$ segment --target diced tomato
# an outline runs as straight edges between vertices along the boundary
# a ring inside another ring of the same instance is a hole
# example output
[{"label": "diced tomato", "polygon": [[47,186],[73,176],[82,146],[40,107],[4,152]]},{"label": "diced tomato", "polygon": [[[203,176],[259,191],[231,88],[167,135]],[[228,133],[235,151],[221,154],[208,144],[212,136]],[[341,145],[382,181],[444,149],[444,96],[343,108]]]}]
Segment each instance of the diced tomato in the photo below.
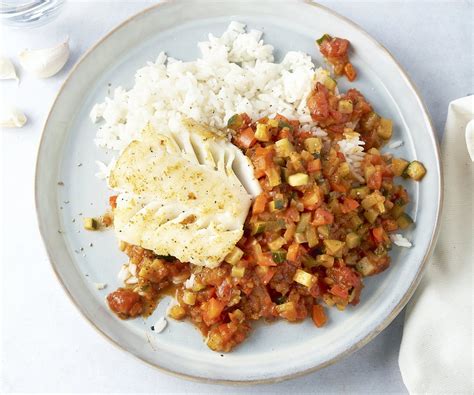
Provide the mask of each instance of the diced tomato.
[{"label": "diced tomato", "polygon": [[319,208],[315,211],[314,216],[314,218],[312,224],[315,226],[319,226],[323,225],[332,224],[334,221],[334,217],[332,213],[324,209],[320,208]]},{"label": "diced tomato", "polygon": [[310,111],[311,116],[314,121],[325,121],[330,115],[329,111],[328,92],[327,88],[318,81],[315,88],[311,93],[307,100],[307,105]]},{"label": "diced tomato", "polygon": [[348,190],[348,186],[347,188],[344,184],[330,181],[331,188],[335,191],[337,192],[346,193]]},{"label": "diced tomato", "polygon": [[347,300],[349,295],[348,294],[348,290],[344,287],[338,284],[336,284],[331,287],[329,292],[336,296],[337,296],[343,299]]},{"label": "diced tomato", "polygon": [[321,305],[315,304],[312,307],[312,318],[315,325],[319,328],[325,325],[327,321],[327,317],[324,309]]},{"label": "diced tomato", "polygon": [[392,219],[387,219],[382,221],[383,228],[388,232],[392,232],[398,230],[398,225],[396,220]]},{"label": "diced tomato", "polygon": [[299,221],[300,215],[298,210],[294,207],[290,207],[286,210],[285,217],[290,221],[296,222]]},{"label": "diced tomato", "polygon": [[344,213],[348,213],[358,208],[359,207],[359,203],[354,199],[345,197],[343,201],[343,203],[341,207],[341,211]]},{"label": "diced tomato", "polygon": [[209,326],[217,322],[221,314],[225,307],[224,303],[214,298],[210,298],[207,302],[203,303],[201,307],[202,313],[202,317],[205,324]]},{"label": "diced tomato", "polygon": [[287,254],[287,260],[295,262],[298,260],[299,250],[299,244],[295,243],[294,243],[289,246]]},{"label": "diced tomato", "polygon": [[113,210],[114,209],[115,209],[117,205],[116,202],[118,196],[116,195],[114,195],[109,197],[109,204]]},{"label": "diced tomato", "polygon": [[259,269],[266,269],[261,271],[256,270],[259,275],[260,279],[264,285],[268,284],[276,273],[276,269],[271,267],[265,266],[260,266],[256,268]]},{"label": "diced tomato", "polygon": [[310,173],[318,171],[322,169],[321,161],[318,157],[318,159],[311,160],[307,165],[307,171]]},{"label": "diced tomato", "polygon": [[356,71],[352,64],[349,61],[344,67],[344,73],[348,79],[351,82],[355,80],[357,75]]},{"label": "diced tomato", "polygon": [[254,215],[263,213],[265,210],[268,199],[265,193],[261,193],[255,200],[253,205],[252,212]]},{"label": "diced tomato", "polygon": [[378,190],[381,188],[382,184],[382,172],[380,171],[376,171],[375,173],[370,176],[368,180],[367,185],[370,189],[377,190]]},{"label": "diced tomato", "polygon": [[249,148],[255,144],[256,142],[255,134],[253,130],[250,127],[243,130],[235,137],[234,136],[234,141],[237,146],[245,149]]}]

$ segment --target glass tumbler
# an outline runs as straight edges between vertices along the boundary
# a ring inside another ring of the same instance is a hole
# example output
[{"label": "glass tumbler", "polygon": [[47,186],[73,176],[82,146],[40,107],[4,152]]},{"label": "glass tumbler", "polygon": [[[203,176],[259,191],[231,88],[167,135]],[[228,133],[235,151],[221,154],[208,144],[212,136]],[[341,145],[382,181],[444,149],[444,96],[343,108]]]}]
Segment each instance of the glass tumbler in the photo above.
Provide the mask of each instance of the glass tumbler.
[{"label": "glass tumbler", "polygon": [[48,22],[58,14],[65,0],[0,0],[0,23],[9,26],[18,28],[39,26]]}]

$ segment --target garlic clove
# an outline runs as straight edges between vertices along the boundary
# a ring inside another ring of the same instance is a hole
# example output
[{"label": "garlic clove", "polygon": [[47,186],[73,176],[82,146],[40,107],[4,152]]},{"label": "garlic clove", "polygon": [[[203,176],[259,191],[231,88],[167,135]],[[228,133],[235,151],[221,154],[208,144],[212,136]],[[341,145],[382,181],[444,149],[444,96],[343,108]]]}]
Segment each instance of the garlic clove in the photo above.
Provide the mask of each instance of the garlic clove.
[{"label": "garlic clove", "polygon": [[474,120],[471,120],[467,125],[466,127],[465,136],[468,152],[472,161],[474,162]]},{"label": "garlic clove", "polygon": [[66,41],[56,46],[57,47],[35,50],[23,50],[19,55],[20,62],[23,68],[38,78],[47,78],[52,76],[59,72],[67,62],[70,53],[68,39]]},{"label": "garlic clove", "polygon": [[10,59],[6,57],[0,56],[0,80],[14,79],[18,81],[19,81],[15,68],[13,64]]},{"label": "garlic clove", "polygon": [[23,112],[13,106],[6,104],[2,103],[0,110],[0,127],[5,128],[21,128],[27,121],[27,119]]}]

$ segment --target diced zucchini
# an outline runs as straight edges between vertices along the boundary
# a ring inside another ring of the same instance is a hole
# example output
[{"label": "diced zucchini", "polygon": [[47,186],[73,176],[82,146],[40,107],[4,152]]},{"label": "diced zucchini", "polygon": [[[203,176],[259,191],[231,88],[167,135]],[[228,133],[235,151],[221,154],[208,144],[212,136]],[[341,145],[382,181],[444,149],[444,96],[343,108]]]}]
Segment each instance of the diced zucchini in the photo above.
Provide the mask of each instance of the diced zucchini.
[{"label": "diced zucchini", "polygon": [[361,238],[357,233],[351,232],[346,235],[346,244],[349,249],[351,249],[355,248],[359,246],[361,242]]},{"label": "diced zucchini", "polygon": [[367,210],[367,209],[371,208],[379,203],[383,203],[385,201],[385,197],[382,195],[377,191],[375,191],[362,200],[361,204],[363,208]]},{"label": "diced zucchini", "polygon": [[281,184],[281,179],[280,172],[277,168],[273,167],[270,167],[266,172],[269,182],[269,184],[272,188]]},{"label": "diced zucchini", "polygon": [[353,105],[352,101],[348,100],[340,100],[338,103],[338,110],[340,113],[347,114],[351,114],[353,111]]},{"label": "diced zucchini", "polygon": [[269,130],[269,126],[266,124],[258,123],[256,129],[255,134],[255,138],[260,141],[264,142],[268,142],[271,138],[271,134]]},{"label": "diced zucchini", "polygon": [[351,172],[349,164],[346,162],[344,162],[340,164],[337,171],[339,176],[342,177],[347,177]]},{"label": "diced zucchini", "polygon": [[98,223],[98,222],[95,218],[87,217],[85,218],[83,218],[83,223],[84,229],[89,230],[97,230],[99,226]]},{"label": "diced zucchini", "polygon": [[309,180],[309,178],[308,174],[302,173],[297,173],[288,177],[288,181],[289,185],[294,186],[292,187],[302,186],[307,184]]},{"label": "diced zucchini", "polygon": [[307,240],[308,246],[311,248],[315,246],[319,243],[319,239],[315,229],[314,226],[310,225],[306,228],[306,230],[305,235]]},{"label": "diced zucchini", "polygon": [[296,229],[296,233],[304,233],[311,220],[311,213],[305,212],[306,213],[302,213],[300,217],[300,220],[297,225]]},{"label": "diced zucchini", "polygon": [[305,139],[304,144],[306,150],[312,154],[316,153],[320,154],[322,147],[322,140],[318,137],[312,137]]},{"label": "diced zucchini", "polygon": [[295,233],[294,238],[295,242],[299,244],[301,244],[307,242],[306,235],[303,233]]},{"label": "diced zucchini", "polygon": [[352,226],[356,229],[361,225],[363,224],[363,220],[358,216],[360,215],[355,214],[351,217],[350,221]]},{"label": "diced zucchini", "polygon": [[335,80],[330,77],[326,77],[323,83],[326,88],[331,91],[333,91],[336,87],[337,85]]},{"label": "diced zucchini", "polygon": [[380,155],[380,151],[377,148],[373,147],[371,148],[367,151],[369,154],[378,156]]},{"label": "diced zucchini", "polygon": [[363,275],[364,276],[368,276],[374,273],[376,269],[375,265],[366,257],[363,257],[358,263],[357,261],[356,267],[357,271]]},{"label": "diced zucchini", "polygon": [[395,202],[394,207],[391,209],[390,214],[394,219],[397,219],[404,213],[406,206],[405,204],[402,205]]},{"label": "diced zucchini", "polygon": [[243,125],[243,119],[241,115],[240,114],[236,114],[229,118],[229,119],[227,123],[227,127],[231,129],[236,130],[242,127]]},{"label": "diced zucchini", "polygon": [[287,303],[280,304],[275,307],[276,310],[278,314],[282,314],[286,313],[287,314],[296,313],[295,308],[295,306],[293,302],[285,302]]},{"label": "diced zucchini", "polygon": [[380,121],[379,125],[377,128],[377,132],[378,136],[385,140],[389,140],[392,136],[393,125],[392,120],[385,118],[381,118]]},{"label": "diced zucchini", "polygon": [[270,128],[271,127],[275,128],[279,126],[279,120],[275,119],[271,119],[269,120],[268,120],[267,124]]},{"label": "diced zucchini", "polygon": [[365,187],[352,188],[350,192],[350,197],[353,198],[363,199],[369,195],[370,191],[370,190],[367,186],[363,186]]},{"label": "diced zucchini", "polygon": [[183,307],[179,305],[175,305],[169,310],[168,315],[170,317],[176,320],[180,320],[183,319],[186,315],[186,311]]},{"label": "diced zucchini", "polygon": [[379,202],[374,206],[377,211],[381,214],[385,213],[386,211],[385,205],[384,202]]},{"label": "diced zucchini", "polygon": [[335,258],[332,256],[325,254],[321,254],[323,255],[318,255],[316,258],[317,264],[325,267],[328,268],[333,267]]},{"label": "diced zucchini", "polygon": [[380,120],[380,117],[374,112],[372,112],[365,116],[361,123],[362,129],[367,132],[373,130],[375,126],[376,127]]},{"label": "diced zucchini", "polygon": [[289,157],[291,153],[295,151],[295,149],[293,145],[289,140],[288,138],[284,138],[275,142],[275,148],[277,155],[277,156],[284,157]]},{"label": "diced zucchini", "polygon": [[317,260],[309,255],[303,255],[301,258],[302,261],[304,266],[307,268],[312,268],[318,265],[318,264]]},{"label": "diced zucchini", "polygon": [[252,225],[251,226],[251,234],[254,235],[261,233],[263,233],[266,229],[266,224],[268,223],[261,221],[250,224]]},{"label": "diced zucchini", "polygon": [[303,270],[299,269],[297,269],[295,274],[293,278],[293,282],[294,281],[309,288],[316,282],[316,277],[309,273]]},{"label": "diced zucchini", "polygon": [[284,219],[276,219],[278,220],[268,221],[267,220],[265,227],[265,231],[269,231],[275,232],[286,228],[286,224]]},{"label": "diced zucchini", "polygon": [[364,177],[366,181],[367,183],[371,177],[376,171],[376,170],[375,166],[371,165],[369,165],[365,167],[364,173]]},{"label": "diced zucchini", "polygon": [[375,223],[376,220],[379,214],[375,209],[371,208],[364,212],[364,216],[371,224]]},{"label": "diced zucchini", "polygon": [[293,131],[293,126],[287,122],[282,120],[279,120],[278,128],[279,127],[281,129],[288,129],[288,131]]},{"label": "diced zucchini", "polygon": [[329,238],[329,229],[328,225],[320,225],[322,226],[318,226],[317,230],[320,235],[324,238],[326,239]]},{"label": "diced zucchini", "polygon": [[269,247],[271,251],[275,251],[280,249],[285,243],[286,245],[286,240],[282,237],[278,237],[278,238],[268,243],[268,247]]},{"label": "diced zucchini", "polygon": [[411,226],[414,222],[413,220],[408,214],[404,213],[397,218],[397,223],[400,229],[406,229]]},{"label": "diced zucchini", "polygon": [[270,211],[274,212],[285,208],[285,201],[282,199],[276,199],[272,201],[271,201],[269,205]]},{"label": "diced zucchini", "polygon": [[276,251],[272,252],[272,258],[275,263],[283,263],[286,259],[287,252],[284,250],[278,250],[280,251]]},{"label": "diced zucchini", "polygon": [[393,172],[395,176],[402,176],[409,164],[409,162],[403,159],[397,158],[393,158],[391,163],[391,167]]},{"label": "diced zucchini", "polygon": [[242,257],[244,254],[244,253],[239,247],[235,246],[233,250],[226,256],[224,260],[228,263],[232,265],[234,265],[238,262],[239,262]]},{"label": "diced zucchini", "polygon": [[188,305],[194,305],[196,301],[196,294],[190,291],[185,290],[183,294],[183,302]]},{"label": "diced zucchini", "polygon": [[414,161],[410,162],[404,173],[404,177],[409,177],[415,181],[419,181],[424,177],[426,173],[426,169],[422,163],[418,161]]},{"label": "diced zucchini", "polygon": [[317,44],[320,45],[325,41],[328,40],[332,40],[332,38],[329,34],[325,34],[318,39],[316,41]]},{"label": "diced zucchini", "polygon": [[245,267],[233,266],[231,271],[231,275],[232,277],[241,278],[244,276],[246,268]]},{"label": "diced zucchini", "polygon": [[328,239],[330,240],[324,240],[324,244],[326,249],[326,254],[336,257],[342,257],[343,247],[344,249],[345,243],[346,242],[341,242],[343,241]]}]

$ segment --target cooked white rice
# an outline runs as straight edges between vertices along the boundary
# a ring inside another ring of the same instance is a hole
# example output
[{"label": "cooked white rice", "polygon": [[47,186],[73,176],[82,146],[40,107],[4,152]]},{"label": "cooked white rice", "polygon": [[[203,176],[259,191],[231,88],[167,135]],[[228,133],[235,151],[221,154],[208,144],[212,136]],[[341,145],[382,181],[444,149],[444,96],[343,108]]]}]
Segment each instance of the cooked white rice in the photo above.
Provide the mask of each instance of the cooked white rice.
[{"label": "cooked white rice", "polygon": [[[103,103],[96,104],[90,114],[93,121],[103,120],[99,127],[95,141],[98,146],[114,150],[121,150],[132,140],[138,137],[145,125],[149,122],[158,129],[179,130],[182,118],[192,118],[201,123],[221,128],[225,127],[228,119],[234,114],[245,112],[254,119],[279,113],[290,119],[298,119],[306,130],[312,128],[317,135],[327,135],[320,128],[316,129],[306,105],[306,100],[314,80],[323,81],[328,72],[320,68],[316,69],[309,55],[302,52],[288,52],[281,63],[274,63],[273,47],[261,41],[262,33],[254,30],[247,32],[244,24],[232,22],[220,38],[209,34],[209,40],[198,44],[202,56],[195,61],[185,62],[168,57],[162,52],[155,61],[138,70],[135,76],[135,84],[129,91],[119,86],[111,97],[107,97]],[[99,176],[106,174],[108,169],[102,167]]]},{"label": "cooked white rice", "polygon": [[338,143],[340,150],[344,155],[352,171],[355,176],[359,181],[363,182],[364,180],[361,175],[360,167],[365,154],[364,149],[365,142],[360,139],[360,135],[355,132],[349,134],[345,134],[345,139],[339,141]]}]

